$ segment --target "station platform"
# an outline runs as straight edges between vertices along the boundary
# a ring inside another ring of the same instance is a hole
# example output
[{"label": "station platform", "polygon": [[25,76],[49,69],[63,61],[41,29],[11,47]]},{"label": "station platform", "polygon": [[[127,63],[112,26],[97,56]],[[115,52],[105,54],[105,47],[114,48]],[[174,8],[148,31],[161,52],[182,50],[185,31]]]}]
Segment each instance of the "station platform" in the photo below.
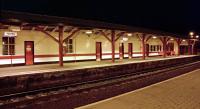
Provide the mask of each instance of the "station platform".
[{"label": "station platform", "polygon": [[186,56],[177,56],[162,58],[164,57],[149,57],[145,60],[138,58],[118,60],[114,63],[111,62],[111,60],[96,61],[74,62],[69,63],[65,63],[63,67],[61,67],[57,64],[48,64],[38,65],[22,66],[10,67],[0,68],[0,96],[16,93],[27,92],[27,91],[38,90],[66,85],[80,84],[92,81],[97,80],[107,79],[124,75],[131,74],[138,75],[139,72],[158,68],[166,68],[166,67],[178,65],[193,62],[200,60],[200,56],[192,55],[188,55]]},{"label": "station platform", "polygon": [[53,72],[64,71],[68,70],[83,69],[88,68],[103,67],[107,66],[120,65],[132,63],[137,63],[153,61],[165,60],[179,58],[192,57],[196,55],[182,55],[180,56],[172,56],[164,58],[162,56],[152,57],[148,57],[144,60],[140,59],[142,58],[125,59],[121,60],[117,59],[114,64],[113,62],[112,64],[111,60],[93,61],[77,62],[65,63],[63,67],[58,66],[58,64],[43,64],[39,65],[21,66],[13,66],[0,68],[0,77],[15,76],[21,75],[34,74],[38,73]]},{"label": "station platform", "polygon": [[200,69],[196,70],[183,75],[173,78],[169,79],[165,81],[148,86],[131,92],[120,95],[115,97],[100,101],[95,103],[80,107],[76,108],[77,109],[200,109],[200,85],[199,87],[200,81]]}]

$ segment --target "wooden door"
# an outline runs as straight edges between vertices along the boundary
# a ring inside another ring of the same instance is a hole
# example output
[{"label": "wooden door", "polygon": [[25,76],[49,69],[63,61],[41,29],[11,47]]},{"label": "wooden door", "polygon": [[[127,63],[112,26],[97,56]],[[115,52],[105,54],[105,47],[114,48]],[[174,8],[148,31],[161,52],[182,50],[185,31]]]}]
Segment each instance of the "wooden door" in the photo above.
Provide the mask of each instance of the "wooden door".
[{"label": "wooden door", "polygon": [[149,56],[149,44],[146,44],[146,56]]},{"label": "wooden door", "polygon": [[167,50],[169,53],[169,55],[174,55],[174,43],[168,43],[168,50]]},{"label": "wooden door", "polygon": [[102,59],[102,51],[101,42],[96,42],[96,60],[99,61]]},{"label": "wooden door", "polygon": [[34,64],[34,42],[32,41],[25,41],[25,63],[26,65],[30,65]]},{"label": "wooden door", "polygon": [[133,48],[132,43],[128,43],[128,57],[131,58],[132,58],[133,50]]},{"label": "wooden door", "polygon": [[119,50],[119,55],[120,59],[123,59],[124,57],[124,44],[122,43],[120,43]]}]

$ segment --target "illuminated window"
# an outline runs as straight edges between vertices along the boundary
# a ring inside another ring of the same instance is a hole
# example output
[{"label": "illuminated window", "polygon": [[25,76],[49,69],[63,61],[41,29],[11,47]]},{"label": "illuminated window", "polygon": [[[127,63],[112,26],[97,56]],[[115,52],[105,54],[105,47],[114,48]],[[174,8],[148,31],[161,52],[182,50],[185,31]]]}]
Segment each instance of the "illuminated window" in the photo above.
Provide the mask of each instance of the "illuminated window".
[{"label": "illuminated window", "polygon": [[72,39],[68,39],[65,43],[66,43],[66,51],[65,49],[66,53],[73,53],[73,40]]},{"label": "illuminated window", "polygon": [[161,45],[150,45],[150,51],[152,52],[156,52],[161,51]]},{"label": "illuminated window", "polygon": [[2,38],[3,46],[3,55],[15,55],[15,37],[4,37]]},{"label": "illuminated window", "polygon": [[157,45],[157,51],[161,51],[161,45]]}]

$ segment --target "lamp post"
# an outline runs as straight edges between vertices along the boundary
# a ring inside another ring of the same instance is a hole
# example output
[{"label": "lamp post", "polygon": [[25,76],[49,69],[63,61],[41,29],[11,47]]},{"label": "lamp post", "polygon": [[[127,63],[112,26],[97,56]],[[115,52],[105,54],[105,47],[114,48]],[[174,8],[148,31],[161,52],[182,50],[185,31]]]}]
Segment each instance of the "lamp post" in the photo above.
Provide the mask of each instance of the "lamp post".
[{"label": "lamp post", "polygon": [[[193,56],[194,52],[194,46],[196,42],[197,40],[198,42],[199,36],[200,35],[193,33],[195,32],[189,32],[190,39],[188,39],[193,41],[192,45],[191,43],[192,47],[192,50],[191,51]],[[190,45],[188,46],[190,47]]]}]

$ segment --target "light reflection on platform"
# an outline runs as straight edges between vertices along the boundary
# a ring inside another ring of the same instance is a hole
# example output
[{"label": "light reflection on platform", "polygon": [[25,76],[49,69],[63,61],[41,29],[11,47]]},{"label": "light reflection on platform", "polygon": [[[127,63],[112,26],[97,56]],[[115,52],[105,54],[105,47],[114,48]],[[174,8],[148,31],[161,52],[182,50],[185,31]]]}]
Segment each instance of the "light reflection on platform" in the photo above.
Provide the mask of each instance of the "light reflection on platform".
[{"label": "light reflection on platform", "polygon": [[158,57],[147,57],[146,60],[142,60],[141,58],[123,59],[123,60],[118,59],[115,63],[112,63],[111,60],[94,61],[76,62],[65,63],[64,66],[65,67],[59,67],[58,64],[46,64],[36,65],[26,66],[8,67],[0,68],[0,77],[10,76],[19,75],[29,74],[40,73],[50,72],[66,70],[81,69],[85,68],[100,67],[107,66],[118,65],[132,63],[136,63],[152,61],[164,60],[169,59],[178,58],[191,57],[195,55],[183,55],[181,56],[174,56],[163,58],[162,56]]}]

